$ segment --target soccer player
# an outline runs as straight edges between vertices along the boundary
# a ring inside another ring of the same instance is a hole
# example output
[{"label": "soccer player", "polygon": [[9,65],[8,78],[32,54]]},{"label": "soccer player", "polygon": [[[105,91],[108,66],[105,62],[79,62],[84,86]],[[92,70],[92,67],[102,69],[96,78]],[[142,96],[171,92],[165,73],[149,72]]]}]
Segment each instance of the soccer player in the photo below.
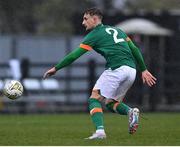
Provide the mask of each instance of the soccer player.
[{"label": "soccer player", "polygon": [[85,30],[90,31],[85,37],[80,46],[71,52],[60,61],[56,65],[44,73],[44,78],[54,75],[57,71],[69,65],[77,59],[82,55],[89,51],[93,49],[98,53],[103,56],[106,60],[106,69],[99,78],[96,83],[93,89],[90,97],[88,101],[89,103],[89,109],[93,124],[95,125],[96,129],[95,133],[86,139],[102,139],[106,138],[106,134],[104,129],[103,116],[103,112],[101,104],[101,100],[105,99],[106,106],[111,112],[118,113],[121,115],[127,115],[129,119],[129,133],[132,134],[136,132],[138,125],[139,109],[130,107],[124,103],[122,101],[125,95],[128,90],[132,85],[135,79],[136,73],[136,61],[142,73],[142,79],[144,83],[151,87],[156,83],[156,79],[147,69],[145,64],[141,53],[138,47],[136,47],[129,37],[121,30],[115,27],[102,24],[102,20],[103,16],[101,11],[96,8],[90,8],[85,11],[83,18],[82,25],[87,29]]}]

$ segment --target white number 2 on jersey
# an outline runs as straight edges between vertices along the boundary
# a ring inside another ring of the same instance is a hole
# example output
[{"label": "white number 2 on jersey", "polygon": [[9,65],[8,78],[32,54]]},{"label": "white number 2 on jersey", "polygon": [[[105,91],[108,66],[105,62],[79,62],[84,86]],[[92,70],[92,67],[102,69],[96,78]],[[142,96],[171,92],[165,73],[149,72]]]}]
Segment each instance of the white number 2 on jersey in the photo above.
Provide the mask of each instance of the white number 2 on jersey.
[{"label": "white number 2 on jersey", "polygon": [[[105,30],[108,34],[113,35],[113,38],[115,43],[123,42],[126,41],[122,38],[118,38],[118,31],[116,29],[112,28],[106,28]],[[111,31],[112,31],[112,32],[111,33]]]}]

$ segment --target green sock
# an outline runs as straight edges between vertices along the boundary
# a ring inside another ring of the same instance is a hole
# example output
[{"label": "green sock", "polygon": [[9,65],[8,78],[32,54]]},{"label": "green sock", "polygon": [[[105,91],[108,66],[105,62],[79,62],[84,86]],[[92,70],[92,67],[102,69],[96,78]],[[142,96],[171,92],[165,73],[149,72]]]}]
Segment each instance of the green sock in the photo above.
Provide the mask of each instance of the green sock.
[{"label": "green sock", "polygon": [[96,128],[96,130],[99,129],[104,129],[103,120],[103,115],[101,103],[100,104],[99,100],[92,98],[90,98],[89,101],[89,109],[91,116],[91,118]]},{"label": "green sock", "polygon": [[125,104],[122,102],[118,103],[120,102],[111,102],[107,104],[106,105],[107,109],[111,111],[112,112],[118,113],[122,115],[127,115],[129,110],[130,110],[130,107]]}]

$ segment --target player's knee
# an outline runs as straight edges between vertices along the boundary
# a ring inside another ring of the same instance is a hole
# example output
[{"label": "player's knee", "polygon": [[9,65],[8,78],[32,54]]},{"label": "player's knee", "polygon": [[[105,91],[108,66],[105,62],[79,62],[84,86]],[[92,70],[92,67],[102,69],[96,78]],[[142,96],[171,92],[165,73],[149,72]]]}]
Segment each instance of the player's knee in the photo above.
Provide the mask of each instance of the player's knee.
[{"label": "player's knee", "polygon": [[92,92],[90,98],[91,99],[96,99],[100,101],[102,101],[103,97],[100,95],[100,91],[98,90],[92,90]]}]

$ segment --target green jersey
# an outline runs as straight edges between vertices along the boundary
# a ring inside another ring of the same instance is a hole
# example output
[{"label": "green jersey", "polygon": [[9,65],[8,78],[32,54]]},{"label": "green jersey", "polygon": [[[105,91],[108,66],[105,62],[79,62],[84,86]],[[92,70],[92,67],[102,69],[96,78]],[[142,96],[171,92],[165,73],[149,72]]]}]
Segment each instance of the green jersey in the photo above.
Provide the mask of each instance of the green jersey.
[{"label": "green jersey", "polygon": [[93,49],[104,57],[107,61],[106,66],[107,69],[110,68],[113,70],[123,65],[125,65],[129,66],[133,68],[136,68],[135,64],[135,60],[139,66],[140,70],[142,71],[146,70],[146,66],[143,59],[141,52],[127,36],[124,32],[117,28],[101,24],[97,26],[85,37],[83,42],[81,43],[79,48],[77,48],[71,52],[61,60],[55,66],[56,70],[62,69],[64,67],[69,65],[77,59],[82,55],[88,51]]},{"label": "green jersey", "polygon": [[80,45],[81,48],[88,50],[94,49],[97,53],[101,54],[106,60],[106,68],[110,68],[113,70],[123,65],[125,65],[129,66],[133,68],[136,68],[135,61],[131,50],[128,44],[129,39],[127,35],[121,30],[118,28],[101,24],[100,24],[94,28],[91,32],[86,35],[83,41]]}]

